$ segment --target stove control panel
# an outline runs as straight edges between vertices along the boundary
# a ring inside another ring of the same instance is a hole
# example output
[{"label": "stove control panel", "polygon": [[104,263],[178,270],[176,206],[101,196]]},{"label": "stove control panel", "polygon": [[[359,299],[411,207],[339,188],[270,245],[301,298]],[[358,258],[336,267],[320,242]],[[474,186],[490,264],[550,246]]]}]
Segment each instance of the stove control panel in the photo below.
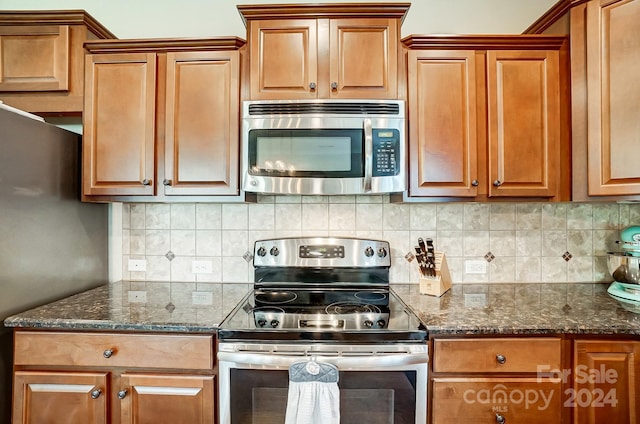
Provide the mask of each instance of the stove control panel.
[{"label": "stove control panel", "polygon": [[299,258],[345,258],[345,251],[344,246],[340,245],[301,245],[299,248]]},{"label": "stove control panel", "polygon": [[316,267],[320,268],[329,267],[361,268],[380,267],[387,267],[391,266],[389,242],[380,240],[364,239],[344,237],[301,237],[299,238],[288,238],[259,240],[255,241],[253,262],[255,267]]}]

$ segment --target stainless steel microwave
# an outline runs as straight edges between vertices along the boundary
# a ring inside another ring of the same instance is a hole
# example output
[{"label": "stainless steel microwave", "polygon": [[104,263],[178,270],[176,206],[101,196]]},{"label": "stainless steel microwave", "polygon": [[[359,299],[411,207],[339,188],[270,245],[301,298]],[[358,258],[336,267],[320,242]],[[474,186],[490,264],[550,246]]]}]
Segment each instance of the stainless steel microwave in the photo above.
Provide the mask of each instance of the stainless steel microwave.
[{"label": "stainless steel microwave", "polygon": [[248,192],[276,194],[325,195],[361,194],[374,194],[400,192],[406,190],[406,129],[404,101],[388,100],[306,100],[302,101],[244,101],[243,106],[243,128],[242,135],[243,157],[242,171],[243,189]]}]

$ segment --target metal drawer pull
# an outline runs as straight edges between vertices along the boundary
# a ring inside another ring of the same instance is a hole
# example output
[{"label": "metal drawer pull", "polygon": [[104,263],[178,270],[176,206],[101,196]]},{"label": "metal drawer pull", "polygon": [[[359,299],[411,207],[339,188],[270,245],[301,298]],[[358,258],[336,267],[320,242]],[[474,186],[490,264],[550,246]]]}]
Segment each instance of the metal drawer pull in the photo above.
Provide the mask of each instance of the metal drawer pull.
[{"label": "metal drawer pull", "polygon": [[114,350],[115,349],[111,348],[106,350],[103,353],[103,357],[107,359],[113,356]]},{"label": "metal drawer pull", "polygon": [[331,83],[331,87],[333,90],[337,90],[338,86],[337,82],[333,82]]},{"label": "metal drawer pull", "polygon": [[164,179],[163,181],[163,185],[166,186],[170,186],[172,185],[172,181],[169,179]]},{"label": "metal drawer pull", "polygon": [[122,389],[124,390],[120,390],[117,395],[120,400],[121,398],[121,400],[125,398],[127,394],[127,389]]},{"label": "metal drawer pull", "polygon": [[502,424],[506,423],[506,419],[501,415],[497,413],[496,414],[496,423],[501,424]]},{"label": "metal drawer pull", "polygon": [[315,82],[311,82],[309,85],[309,87],[311,90],[315,90],[316,88],[316,84]]},{"label": "metal drawer pull", "polygon": [[147,179],[143,179],[141,182],[141,184],[147,186],[151,185],[151,180]]},{"label": "metal drawer pull", "polygon": [[96,399],[99,398],[102,392],[101,389],[95,388],[97,389],[92,390],[90,394],[90,395],[92,399]]},{"label": "metal drawer pull", "polygon": [[501,354],[497,354],[496,357],[496,361],[500,364],[505,364],[506,362],[506,358],[505,356]]},{"label": "metal drawer pull", "polygon": [[493,183],[494,186],[497,187],[501,186],[502,184],[503,183],[499,180],[495,180]]},{"label": "metal drawer pull", "polygon": [[477,187],[479,185],[479,181],[475,179],[473,181],[472,179],[471,185],[475,187]]}]

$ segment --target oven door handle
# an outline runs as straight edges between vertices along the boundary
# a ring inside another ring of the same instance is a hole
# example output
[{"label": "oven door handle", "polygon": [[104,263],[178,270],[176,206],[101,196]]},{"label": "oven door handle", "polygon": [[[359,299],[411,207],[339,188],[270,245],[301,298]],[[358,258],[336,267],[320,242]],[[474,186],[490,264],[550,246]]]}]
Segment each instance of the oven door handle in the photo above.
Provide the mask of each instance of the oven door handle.
[{"label": "oven door handle", "polygon": [[287,368],[295,362],[311,359],[312,356],[316,361],[331,364],[335,366],[340,370],[359,369],[363,370],[370,369],[374,370],[383,367],[388,368],[405,367],[411,365],[418,365],[428,363],[428,354],[391,353],[347,356],[323,356],[320,352],[317,356],[310,352],[305,355],[283,355],[275,353],[233,352],[223,352],[221,351],[217,353],[219,362],[227,362],[251,367],[255,366],[262,367]]},{"label": "oven door handle", "polygon": [[373,154],[373,143],[372,124],[371,119],[365,118],[363,123],[364,128],[365,156],[365,160],[364,193],[370,193],[372,188]]}]

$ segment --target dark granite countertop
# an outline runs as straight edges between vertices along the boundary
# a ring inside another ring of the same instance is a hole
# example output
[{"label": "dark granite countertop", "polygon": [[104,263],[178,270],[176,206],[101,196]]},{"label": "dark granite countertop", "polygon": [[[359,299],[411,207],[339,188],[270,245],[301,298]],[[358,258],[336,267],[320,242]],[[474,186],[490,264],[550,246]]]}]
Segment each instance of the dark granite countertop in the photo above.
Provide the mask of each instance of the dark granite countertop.
[{"label": "dark granite countertop", "polygon": [[[417,314],[432,334],[556,334],[625,335],[640,336],[640,315],[626,311],[606,293],[608,285],[599,283],[499,284],[457,284],[440,298],[419,294],[418,284],[392,284],[393,288]],[[157,282],[123,282],[109,284],[9,317],[5,321],[6,327],[61,329],[190,332],[215,332],[219,324],[249,290],[252,284],[179,283]]]},{"label": "dark granite countertop", "polygon": [[439,298],[420,294],[418,285],[408,285],[396,290],[426,325],[431,334],[520,334],[524,335],[545,334],[624,335],[640,336],[640,315],[624,309],[606,293],[609,283],[529,283],[501,284],[463,284],[453,285],[452,289]]}]

